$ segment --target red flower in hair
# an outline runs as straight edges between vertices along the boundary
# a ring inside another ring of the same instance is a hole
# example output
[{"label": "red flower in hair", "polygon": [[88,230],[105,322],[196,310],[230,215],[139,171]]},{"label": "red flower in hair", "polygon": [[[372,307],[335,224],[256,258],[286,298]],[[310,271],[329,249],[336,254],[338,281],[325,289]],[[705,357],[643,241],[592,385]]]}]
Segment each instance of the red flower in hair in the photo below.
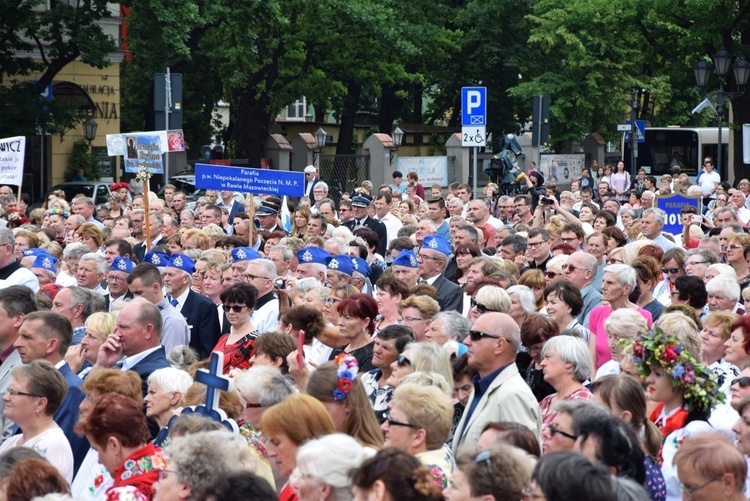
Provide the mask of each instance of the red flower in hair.
[{"label": "red flower in hair", "polygon": [[340,378],[338,381],[337,385],[338,389],[346,393],[348,393],[351,389],[353,385],[352,381],[347,379]]},{"label": "red flower in hair", "polygon": [[675,346],[671,344],[666,347],[666,348],[664,352],[663,358],[666,362],[670,362],[678,359],[678,355],[675,351]]}]

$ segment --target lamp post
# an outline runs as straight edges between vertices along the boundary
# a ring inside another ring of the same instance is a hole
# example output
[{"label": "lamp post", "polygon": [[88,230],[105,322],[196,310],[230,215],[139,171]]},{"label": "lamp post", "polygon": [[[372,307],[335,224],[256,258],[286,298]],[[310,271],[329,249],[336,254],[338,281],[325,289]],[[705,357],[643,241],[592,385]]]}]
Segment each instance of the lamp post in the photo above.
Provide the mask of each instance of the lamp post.
[{"label": "lamp post", "polygon": [[[745,86],[750,76],[750,63],[743,58],[739,58],[732,64],[733,55],[723,47],[716,52],[712,58],[718,79],[717,104],[716,112],[718,117],[718,148],[716,162],[717,170],[722,179],[727,178],[723,170],[722,123],[726,100],[742,96],[745,92]],[[704,94],[712,71],[711,64],[706,59],[702,59],[693,66],[694,73],[697,85]],[[737,91],[726,91],[724,86],[727,81],[727,75],[731,65],[732,67],[734,80],[737,87]]]},{"label": "lamp post", "polygon": [[313,151],[313,162],[318,170],[320,169],[320,153],[326,142],[327,132],[320,127],[314,134],[315,139],[316,143],[316,147]]},{"label": "lamp post", "polygon": [[392,136],[393,146],[390,151],[390,164],[392,165],[395,155],[398,149],[402,143],[404,135],[404,132],[398,127],[392,131]]},{"label": "lamp post", "polygon": [[91,145],[96,136],[98,126],[97,122],[93,120],[93,116],[89,115],[87,121],[83,125],[83,131],[84,139],[87,141],[89,149],[89,154],[91,151]]}]

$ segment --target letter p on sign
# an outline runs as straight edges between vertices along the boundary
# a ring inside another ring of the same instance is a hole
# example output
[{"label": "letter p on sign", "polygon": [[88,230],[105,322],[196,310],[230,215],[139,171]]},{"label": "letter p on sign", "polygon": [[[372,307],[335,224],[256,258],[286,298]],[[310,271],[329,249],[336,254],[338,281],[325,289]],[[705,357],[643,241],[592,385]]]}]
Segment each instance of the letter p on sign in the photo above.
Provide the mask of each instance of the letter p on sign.
[{"label": "letter p on sign", "polygon": [[487,118],[486,108],[487,108],[486,87],[463,87],[461,96],[462,108],[462,126],[485,126]]}]

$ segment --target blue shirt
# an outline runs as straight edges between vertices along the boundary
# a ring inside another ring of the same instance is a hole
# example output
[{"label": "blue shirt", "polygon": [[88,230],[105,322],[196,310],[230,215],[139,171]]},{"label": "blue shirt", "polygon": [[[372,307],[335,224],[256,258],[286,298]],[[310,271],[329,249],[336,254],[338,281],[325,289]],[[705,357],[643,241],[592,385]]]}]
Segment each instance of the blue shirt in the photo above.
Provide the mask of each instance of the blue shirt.
[{"label": "blue shirt", "polygon": [[468,423],[474,411],[482,397],[486,393],[496,377],[498,377],[502,371],[511,364],[506,365],[499,368],[499,369],[480,379],[478,375],[473,377],[474,391],[474,395],[471,404],[468,409],[466,409],[465,413],[467,417],[464,423]]}]

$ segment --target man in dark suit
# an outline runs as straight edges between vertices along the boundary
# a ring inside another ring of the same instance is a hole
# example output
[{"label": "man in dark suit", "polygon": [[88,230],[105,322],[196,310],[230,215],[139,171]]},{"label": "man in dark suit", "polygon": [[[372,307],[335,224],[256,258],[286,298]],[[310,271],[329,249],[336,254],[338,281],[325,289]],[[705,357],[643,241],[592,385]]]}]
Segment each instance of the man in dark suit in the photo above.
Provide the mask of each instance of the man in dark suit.
[{"label": "man in dark suit", "polygon": [[462,314],[463,300],[463,294],[460,286],[446,279],[442,274],[448,261],[448,257],[451,253],[450,245],[446,239],[439,235],[429,235],[424,237],[424,244],[417,254],[421,281],[438,289],[438,302],[442,311],[454,310]]},{"label": "man in dark suit", "polygon": [[222,207],[226,207],[228,211],[228,221],[233,221],[236,214],[243,212],[245,212],[245,207],[234,199],[234,191],[220,191],[221,201],[217,202],[215,206]]},{"label": "man in dark suit", "polygon": [[163,282],[168,294],[168,300],[183,316],[187,322],[191,332],[190,345],[198,354],[200,359],[207,358],[216,344],[221,335],[217,308],[210,299],[191,290],[192,274],[195,269],[194,263],[191,258],[183,254],[172,254],[166,268],[162,274]]},{"label": "man in dark suit", "polygon": [[68,386],[68,390],[64,399],[54,416],[54,420],[64,432],[70,443],[74,458],[74,473],[77,472],[90,447],[85,437],[79,437],[74,431],[74,427],[78,419],[79,407],[85,396],[81,389],[82,381],[71,369],[65,361],[64,357],[73,339],[73,329],[68,319],[60,313],[47,310],[43,310],[30,313],[26,315],[14,345],[20,356],[22,363],[27,364],[35,360],[45,360],[53,364],[64,377]]},{"label": "man in dark suit", "polygon": [[144,228],[144,241],[135,245],[133,249],[133,253],[137,258],[139,262],[142,262],[147,251],[146,247],[145,232],[148,231],[151,236],[151,247],[161,244],[163,239],[160,232],[163,224],[163,218],[161,214],[154,212],[150,212],[149,219],[150,229]]},{"label": "man in dark suit", "polygon": [[164,349],[160,343],[160,339],[163,323],[162,316],[158,308],[147,300],[136,299],[124,306],[118,317],[115,330],[100,347],[95,368],[102,367],[119,367],[124,371],[131,370],[137,373],[142,381],[142,391],[144,398],[147,393],[148,387],[147,378],[153,371],[170,366]]},{"label": "man in dark suit", "polygon": [[313,165],[309,165],[304,169],[305,179],[305,188],[304,195],[312,200],[313,196],[313,191],[314,187],[320,180],[317,175],[317,169]]},{"label": "man in dark suit", "polygon": [[372,229],[378,236],[380,240],[376,251],[380,256],[385,257],[388,243],[386,226],[381,222],[368,216],[367,210],[372,200],[368,195],[362,194],[358,194],[352,198],[352,204],[353,218],[349,221],[342,224],[353,231],[360,227],[366,227]]}]

